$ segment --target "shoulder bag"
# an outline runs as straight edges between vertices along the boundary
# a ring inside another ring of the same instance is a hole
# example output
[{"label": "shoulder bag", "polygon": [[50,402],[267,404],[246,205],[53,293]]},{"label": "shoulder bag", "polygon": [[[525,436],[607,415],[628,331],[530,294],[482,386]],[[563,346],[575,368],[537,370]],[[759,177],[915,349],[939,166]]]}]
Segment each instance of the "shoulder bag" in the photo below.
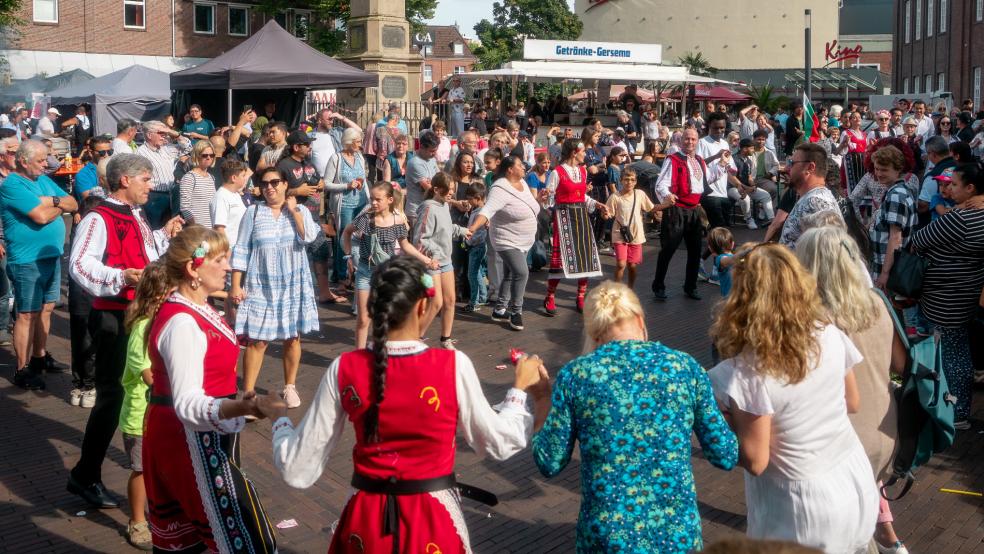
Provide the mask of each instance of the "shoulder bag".
[{"label": "shoulder bag", "polygon": [[632,207],[628,215],[628,224],[621,224],[620,222],[619,230],[622,240],[626,244],[632,244],[635,239],[630,227],[634,218],[637,196],[636,198],[637,191],[633,190],[633,196]]}]

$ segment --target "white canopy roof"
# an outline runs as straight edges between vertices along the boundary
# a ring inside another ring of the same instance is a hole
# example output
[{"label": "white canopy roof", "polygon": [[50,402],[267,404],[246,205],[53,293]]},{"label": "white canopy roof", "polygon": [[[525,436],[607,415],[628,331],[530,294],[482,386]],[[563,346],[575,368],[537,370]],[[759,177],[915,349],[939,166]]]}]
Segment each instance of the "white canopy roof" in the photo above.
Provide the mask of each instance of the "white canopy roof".
[{"label": "white canopy roof", "polygon": [[547,82],[562,80],[605,80],[615,83],[665,82],[676,83],[713,83],[736,84],[717,79],[689,74],[686,67],[649,64],[610,63],[542,60],[544,61],[515,61],[509,62],[499,69],[473,72],[459,75],[464,78],[485,80]]}]

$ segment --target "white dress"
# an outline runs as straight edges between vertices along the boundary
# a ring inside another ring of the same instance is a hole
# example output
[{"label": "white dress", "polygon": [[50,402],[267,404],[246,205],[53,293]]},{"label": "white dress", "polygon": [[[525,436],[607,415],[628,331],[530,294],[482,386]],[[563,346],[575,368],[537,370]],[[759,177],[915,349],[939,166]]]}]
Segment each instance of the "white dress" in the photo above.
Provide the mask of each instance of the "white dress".
[{"label": "white dress", "polygon": [[718,402],[727,408],[738,408],[751,414],[772,416],[769,466],[759,477],[745,472],[745,491],[748,514],[747,535],[752,538],[787,540],[818,548],[832,554],[864,552],[874,532],[878,513],[879,498],[869,461],[848,417],[845,396],[845,374],[863,358],[850,339],[834,325],[827,325],[819,334],[820,357],[814,368],[803,381],[790,386],[753,370],[754,360],[744,355],[724,361],[709,372]]}]

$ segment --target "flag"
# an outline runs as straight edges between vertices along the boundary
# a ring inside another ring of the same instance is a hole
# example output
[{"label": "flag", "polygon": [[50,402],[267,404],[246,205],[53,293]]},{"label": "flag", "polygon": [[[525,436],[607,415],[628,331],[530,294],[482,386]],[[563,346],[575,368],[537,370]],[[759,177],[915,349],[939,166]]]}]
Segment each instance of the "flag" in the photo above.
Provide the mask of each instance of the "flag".
[{"label": "flag", "polygon": [[804,91],[803,98],[804,113],[803,122],[803,127],[804,135],[810,142],[815,143],[819,141],[821,137],[819,120],[809,99]]}]

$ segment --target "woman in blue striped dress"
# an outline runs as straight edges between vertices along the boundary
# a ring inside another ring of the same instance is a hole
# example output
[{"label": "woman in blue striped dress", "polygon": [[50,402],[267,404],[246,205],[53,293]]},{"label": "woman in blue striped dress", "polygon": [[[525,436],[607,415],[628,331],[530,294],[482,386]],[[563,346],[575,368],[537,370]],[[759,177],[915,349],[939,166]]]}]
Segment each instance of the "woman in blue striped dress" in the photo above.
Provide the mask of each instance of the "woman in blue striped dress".
[{"label": "woman in blue striped dress", "polygon": [[267,345],[272,340],[284,341],[284,382],[283,397],[290,409],[301,405],[295,386],[295,381],[301,355],[300,334],[318,330],[319,324],[311,273],[305,246],[316,239],[318,228],[309,211],[298,205],[294,196],[287,196],[288,182],[277,168],[267,168],[259,173],[255,182],[259,185],[266,203],[252,205],[243,217],[231,264],[233,271],[230,295],[238,306],[235,333],[248,341],[244,357],[244,391],[253,391]]}]

